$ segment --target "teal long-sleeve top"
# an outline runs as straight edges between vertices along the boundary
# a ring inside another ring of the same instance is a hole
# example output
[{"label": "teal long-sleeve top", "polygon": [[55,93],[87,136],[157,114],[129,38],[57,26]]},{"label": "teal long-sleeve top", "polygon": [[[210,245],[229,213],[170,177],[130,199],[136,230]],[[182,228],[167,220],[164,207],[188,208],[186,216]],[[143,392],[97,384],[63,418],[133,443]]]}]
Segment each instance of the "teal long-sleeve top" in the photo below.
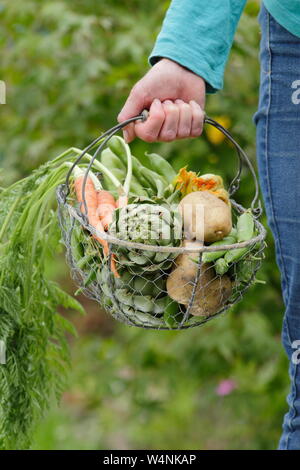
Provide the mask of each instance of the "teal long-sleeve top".
[{"label": "teal long-sleeve top", "polygon": [[[163,57],[171,59],[191,70],[206,80],[208,94],[223,88],[224,71],[238,23],[247,0],[173,0],[167,12],[160,32],[149,58],[149,64],[154,65],[159,58]],[[275,20],[293,34],[300,37],[300,0],[264,0],[264,5]]]}]

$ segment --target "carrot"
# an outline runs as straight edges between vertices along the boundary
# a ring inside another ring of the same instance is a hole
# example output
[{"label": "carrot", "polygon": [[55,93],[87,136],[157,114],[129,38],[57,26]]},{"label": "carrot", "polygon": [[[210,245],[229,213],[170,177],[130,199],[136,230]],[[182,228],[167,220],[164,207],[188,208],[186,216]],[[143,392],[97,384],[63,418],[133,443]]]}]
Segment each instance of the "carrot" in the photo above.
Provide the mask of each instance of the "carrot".
[{"label": "carrot", "polygon": [[97,211],[101,221],[105,231],[106,230],[107,230],[112,221],[113,217],[113,213],[116,208],[116,205],[115,200],[113,196],[110,192],[104,190],[100,190],[97,194],[98,207]]},{"label": "carrot", "polygon": [[[85,192],[85,197],[87,208],[87,215],[89,223],[92,226],[99,232],[104,232],[104,228],[99,218],[98,213],[98,196],[92,179],[89,176],[86,181]],[[78,202],[81,203],[81,210],[84,210],[82,194],[84,175],[82,175],[75,179],[74,185],[77,198]],[[108,256],[109,252],[109,247],[107,241],[102,239],[96,235],[93,235],[93,238],[97,240],[103,247],[104,256]],[[111,262],[111,269],[115,276],[115,277],[119,277],[116,267],[115,259],[113,255]]]}]

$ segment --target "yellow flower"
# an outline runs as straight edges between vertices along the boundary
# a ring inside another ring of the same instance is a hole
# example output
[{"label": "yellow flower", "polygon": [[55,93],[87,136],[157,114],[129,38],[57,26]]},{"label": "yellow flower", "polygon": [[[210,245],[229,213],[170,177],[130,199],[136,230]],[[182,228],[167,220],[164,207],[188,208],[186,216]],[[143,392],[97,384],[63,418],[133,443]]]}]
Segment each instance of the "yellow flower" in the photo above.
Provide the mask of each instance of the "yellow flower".
[{"label": "yellow flower", "polygon": [[191,171],[187,171],[186,166],[180,170],[173,183],[176,189],[180,190],[183,196],[195,191],[206,191],[215,192],[220,191],[225,199],[224,193],[228,193],[224,189],[223,182],[222,178],[218,175],[211,174],[207,174],[198,176],[195,172]]},{"label": "yellow flower", "polygon": [[191,184],[194,179],[197,178],[197,174],[195,172],[186,170],[186,167],[180,169],[178,174],[175,179],[173,183],[176,189],[179,189],[183,195],[185,195],[191,192],[192,192]]}]

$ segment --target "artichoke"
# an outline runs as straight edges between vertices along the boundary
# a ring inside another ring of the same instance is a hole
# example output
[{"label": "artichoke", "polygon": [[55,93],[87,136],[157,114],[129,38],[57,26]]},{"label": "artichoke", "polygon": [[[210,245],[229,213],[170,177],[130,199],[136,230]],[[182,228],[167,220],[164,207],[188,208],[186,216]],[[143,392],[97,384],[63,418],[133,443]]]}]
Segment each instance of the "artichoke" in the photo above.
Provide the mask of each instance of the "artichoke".
[{"label": "artichoke", "polygon": [[127,247],[115,247],[118,260],[120,266],[134,266],[137,271],[141,273],[152,272],[169,269],[171,260],[176,256],[171,251],[174,246],[179,246],[181,242],[181,220],[178,212],[169,205],[166,200],[160,198],[153,201],[146,198],[136,198],[124,208],[115,211],[114,218],[110,228],[110,234],[122,240],[140,243],[157,247],[160,246],[170,246],[170,252],[161,252],[143,249],[134,249]]}]

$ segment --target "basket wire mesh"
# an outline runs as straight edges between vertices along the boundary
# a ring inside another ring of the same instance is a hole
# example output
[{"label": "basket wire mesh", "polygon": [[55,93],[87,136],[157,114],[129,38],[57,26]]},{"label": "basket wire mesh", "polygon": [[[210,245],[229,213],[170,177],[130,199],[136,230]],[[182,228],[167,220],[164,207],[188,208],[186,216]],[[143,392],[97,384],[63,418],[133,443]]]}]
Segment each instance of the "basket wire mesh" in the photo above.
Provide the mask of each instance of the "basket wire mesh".
[{"label": "basket wire mesh", "polygon": [[[125,234],[116,229],[116,223],[105,232],[100,232],[89,223],[84,190],[88,175],[96,158],[105,147],[112,136],[130,122],[147,119],[147,112],[115,126],[100,136],[86,148],[73,164],[66,177],[66,182],[57,188],[58,214],[62,236],[62,240],[66,247],[66,257],[72,276],[82,293],[101,304],[104,309],[116,319],[128,325],[152,329],[185,329],[202,325],[225,312],[233,305],[241,300],[245,291],[254,283],[264,255],[266,231],[258,219],[262,211],[259,199],[259,189],[255,172],[247,156],[228,131],[215,121],[207,117],[204,122],[217,128],[233,143],[238,155],[238,170],[229,187],[230,202],[232,211],[233,225],[246,210],[231,197],[239,189],[242,167],[245,163],[253,176],[255,193],[250,209],[254,219],[254,230],[252,238],[243,242],[215,246],[192,242],[183,243],[174,237],[166,243],[161,240],[142,239],[137,241],[138,237],[132,235],[135,220],[145,220],[147,204],[132,205],[128,218],[129,226]],[[87,152],[100,143],[86,168],[83,186],[83,208],[78,205],[70,180],[73,169],[81,160]],[[167,207],[169,217],[166,222],[164,213],[156,208],[156,219],[173,234],[177,224],[182,224],[176,212]],[[228,265],[225,273],[220,272],[219,262],[224,253],[233,250],[238,254]],[[107,241],[109,249],[108,256],[104,254],[101,244],[94,237]],[[116,263],[118,272],[117,278],[112,268],[112,263]],[[212,261],[206,262],[207,253],[213,254]],[[158,239],[162,229],[158,228]]]}]

